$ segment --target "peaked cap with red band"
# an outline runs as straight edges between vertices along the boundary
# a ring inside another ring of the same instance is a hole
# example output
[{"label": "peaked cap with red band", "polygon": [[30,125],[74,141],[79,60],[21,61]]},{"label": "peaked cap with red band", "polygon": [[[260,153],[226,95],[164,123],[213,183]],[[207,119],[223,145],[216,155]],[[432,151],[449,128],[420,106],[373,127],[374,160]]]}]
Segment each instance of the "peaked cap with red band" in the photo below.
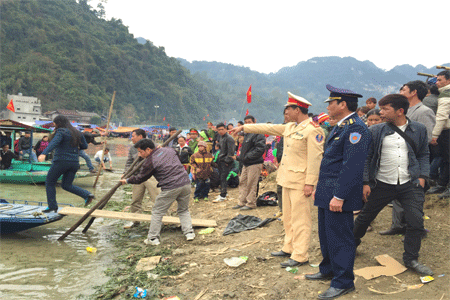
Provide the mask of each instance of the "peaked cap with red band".
[{"label": "peaked cap with red band", "polygon": [[295,95],[290,92],[288,92],[288,96],[289,96],[287,104],[286,103],[285,107],[291,106],[295,106],[307,108],[312,105],[310,102],[303,98],[299,96]]}]

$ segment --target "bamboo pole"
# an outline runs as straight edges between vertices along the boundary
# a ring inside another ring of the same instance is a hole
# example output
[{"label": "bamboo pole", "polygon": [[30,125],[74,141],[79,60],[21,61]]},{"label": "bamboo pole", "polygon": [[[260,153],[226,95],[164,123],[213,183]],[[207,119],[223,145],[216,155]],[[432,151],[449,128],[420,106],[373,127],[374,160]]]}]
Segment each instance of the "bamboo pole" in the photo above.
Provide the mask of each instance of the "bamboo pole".
[{"label": "bamboo pole", "polygon": [[441,69],[450,70],[450,67],[448,67],[439,65],[435,67],[438,69]]},{"label": "bamboo pole", "polygon": [[114,91],[113,94],[111,103],[108,116],[106,128],[106,134],[104,138],[103,145],[103,149],[101,158],[100,165],[98,169],[97,177],[96,178],[93,185],[93,188],[95,188],[101,172],[103,163],[105,148],[106,150],[106,145],[107,137],[109,133],[109,128],[110,120],[112,112],[113,106],[115,99],[116,91]]},{"label": "bamboo pole", "polygon": [[[142,164],[142,162],[138,165],[137,169],[133,167],[138,163],[139,159],[139,157],[137,157],[133,162],[129,169],[128,170],[123,176],[124,179],[128,178],[139,170]],[[182,130],[178,130],[175,134],[170,137],[163,143],[161,147],[165,147],[182,132]],[[101,204],[97,206],[96,209],[103,209],[113,194],[114,194],[118,187],[114,186],[113,188],[107,195],[114,189],[114,190],[109,198]],[[86,233],[94,221],[96,217],[92,217],[82,232]],[[91,212],[91,210],[86,214],[90,214],[87,216],[81,221],[75,229],[91,214],[92,214],[93,210]],[[99,203],[103,201],[105,197],[99,201]],[[66,237],[64,235],[64,238],[60,237],[63,239]]]}]

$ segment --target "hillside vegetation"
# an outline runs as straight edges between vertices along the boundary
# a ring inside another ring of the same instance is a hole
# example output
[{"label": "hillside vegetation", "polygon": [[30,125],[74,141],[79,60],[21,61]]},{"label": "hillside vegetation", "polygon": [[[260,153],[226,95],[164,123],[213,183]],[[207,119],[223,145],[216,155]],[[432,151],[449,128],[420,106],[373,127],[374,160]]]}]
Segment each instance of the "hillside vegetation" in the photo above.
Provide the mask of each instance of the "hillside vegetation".
[{"label": "hillside vegetation", "polygon": [[163,47],[156,47],[149,41],[141,45],[128,30],[121,20],[113,19],[108,21],[101,18],[105,12],[92,9],[87,1],[63,0],[51,1],[37,0],[25,1],[1,1],[1,80],[0,84],[3,109],[7,100],[5,94],[16,94],[20,92],[27,96],[36,96],[42,100],[43,111],[53,110],[59,108],[84,110],[105,113],[109,108],[113,92],[116,91],[115,114],[113,119],[131,124],[155,122],[155,105],[159,105],[157,123],[163,124],[163,117],[167,117],[164,124],[170,123],[187,126],[194,124],[208,114],[215,119],[221,117],[222,101],[219,97],[211,93],[206,85],[195,80],[185,68],[174,58],[167,56]]}]

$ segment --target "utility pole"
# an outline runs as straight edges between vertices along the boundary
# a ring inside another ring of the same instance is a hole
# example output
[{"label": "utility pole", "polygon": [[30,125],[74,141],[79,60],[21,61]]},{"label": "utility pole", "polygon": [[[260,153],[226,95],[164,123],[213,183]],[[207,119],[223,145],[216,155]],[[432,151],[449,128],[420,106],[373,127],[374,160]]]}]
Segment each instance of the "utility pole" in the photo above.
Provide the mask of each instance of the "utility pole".
[{"label": "utility pole", "polygon": [[157,105],[153,106],[155,107],[155,125],[157,122],[157,109],[160,107]]}]

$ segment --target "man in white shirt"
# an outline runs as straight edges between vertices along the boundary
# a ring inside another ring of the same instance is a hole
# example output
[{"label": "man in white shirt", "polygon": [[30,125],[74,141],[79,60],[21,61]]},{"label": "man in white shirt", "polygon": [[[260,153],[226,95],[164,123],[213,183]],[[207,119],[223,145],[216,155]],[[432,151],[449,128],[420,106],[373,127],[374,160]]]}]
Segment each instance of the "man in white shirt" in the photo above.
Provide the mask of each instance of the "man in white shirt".
[{"label": "man in white shirt", "polygon": [[109,162],[109,169],[112,169],[112,162],[111,157],[109,152],[109,148],[105,148],[104,154],[103,157],[103,161],[101,161],[102,157],[103,150],[100,150],[95,154],[94,159],[97,163],[101,164],[101,165],[103,169],[107,169],[105,165],[105,163]]},{"label": "man in white shirt", "polygon": [[409,103],[405,96],[398,94],[392,94],[384,97],[379,101],[380,116],[386,122],[369,127],[372,137],[372,143],[364,167],[364,175],[363,198],[367,201],[362,210],[355,221],[354,234],[356,245],[361,244],[361,239],[366,233],[367,228],[383,208],[394,199],[398,199],[405,211],[405,218],[407,225],[405,234],[403,259],[405,266],[422,275],[433,275],[432,269],[418,262],[419,254],[424,227],[423,222],[423,210],[425,181],[429,175],[429,152],[426,127],[420,123],[406,119]]},{"label": "man in white shirt", "polygon": [[[405,96],[408,100],[409,106],[406,117],[413,121],[423,124],[427,130],[427,134],[428,142],[430,142],[432,138],[432,131],[436,122],[435,114],[431,109],[422,104],[422,101],[428,93],[428,86],[422,81],[417,80],[415,81],[411,81],[403,85],[403,86],[400,90],[400,94]],[[392,225],[390,229],[380,232],[381,235],[387,235],[404,234],[406,229],[406,224],[404,220],[404,211],[398,199],[393,201],[392,220]],[[423,232],[424,236],[426,236],[426,231]]]}]

